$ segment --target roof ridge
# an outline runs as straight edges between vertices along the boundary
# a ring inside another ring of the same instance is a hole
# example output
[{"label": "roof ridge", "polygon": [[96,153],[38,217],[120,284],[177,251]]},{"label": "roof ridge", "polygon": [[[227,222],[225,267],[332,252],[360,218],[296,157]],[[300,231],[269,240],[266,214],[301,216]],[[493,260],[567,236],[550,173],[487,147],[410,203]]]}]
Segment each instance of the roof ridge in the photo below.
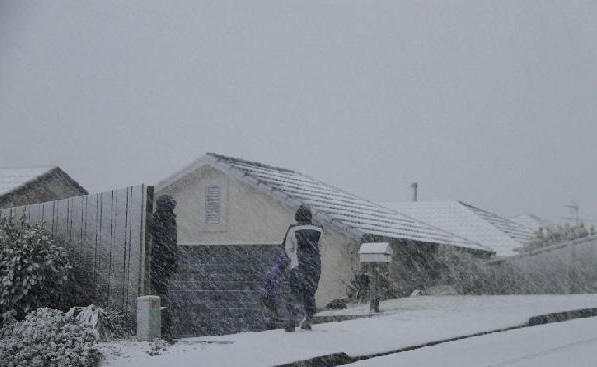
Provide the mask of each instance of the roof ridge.
[{"label": "roof ridge", "polygon": [[266,168],[277,170],[285,172],[290,172],[299,174],[304,175],[299,172],[292,170],[284,168],[266,164],[259,162],[255,161],[251,161],[236,157],[228,156],[221,154],[210,152],[206,153],[206,154],[217,159],[228,161],[232,161],[247,164],[256,166]]},{"label": "roof ridge", "polygon": [[20,169],[45,169],[50,170],[54,168],[58,167],[58,165],[37,165],[33,166],[0,166],[0,170],[4,170],[13,169],[15,170]]},{"label": "roof ridge", "polygon": [[[14,194],[34,183],[38,181],[43,180],[52,175],[56,173],[63,176],[73,184],[80,192],[84,194],[88,194],[87,190],[83,187],[67,173],[58,166],[50,166],[28,167],[29,169],[36,168],[44,169],[45,170],[36,176],[33,176],[8,190],[8,191],[1,193],[0,194],[1,197],[6,197]],[[27,167],[23,167],[22,169],[27,169]],[[18,168],[10,168],[13,169],[20,169]]]},{"label": "roof ridge", "polygon": [[[17,174],[17,177],[22,177],[26,179],[20,182],[16,182],[16,185],[11,187],[6,191],[0,192],[0,197],[6,197],[19,190],[50,174],[56,170],[59,166],[32,166],[30,167],[16,167],[8,168],[8,167],[0,169],[0,184],[5,182],[6,177],[11,177],[10,173],[17,173],[13,171],[24,171],[29,174],[22,175],[24,173]],[[27,170],[34,170],[36,171],[31,175],[31,171],[27,172]]]},{"label": "roof ridge", "polygon": [[492,212],[485,209],[480,208],[470,204],[459,201],[462,205],[469,207],[487,214],[491,215],[491,216],[504,221],[509,224],[513,225],[515,227],[519,227],[522,229],[527,229],[523,225],[509,218],[504,217]]}]

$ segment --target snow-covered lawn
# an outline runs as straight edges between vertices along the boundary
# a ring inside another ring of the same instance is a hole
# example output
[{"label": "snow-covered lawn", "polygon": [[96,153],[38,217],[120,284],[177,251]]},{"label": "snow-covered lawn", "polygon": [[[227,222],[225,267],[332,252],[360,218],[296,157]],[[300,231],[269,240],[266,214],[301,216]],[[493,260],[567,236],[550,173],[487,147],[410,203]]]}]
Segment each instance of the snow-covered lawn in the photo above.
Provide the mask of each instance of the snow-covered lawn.
[{"label": "snow-covered lawn", "polygon": [[586,367],[595,367],[597,363],[597,318],[589,318],[520,329],[441,344],[431,347],[426,347],[412,351],[395,354],[354,363],[350,367],[387,367],[412,366],[439,367],[477,367],[481,366],[524,367],[559,367],[563,366]]},{"label": "snow-covered lawn", "polygon": [[[158,356],[149,356],[146,352],[149,343],[127,342],[107,344],[103,347],[111,352],[103,363],[103,367],[199,366],[230,366],[257,367],[272,366],[336,352],[344,352],[352,356],[383,352],[437,340],[519,325],[535,315],[585,308],[597,307],[597,295],[519,295],[515,296],[431,296],[407,298],[381,302],[382,315],[337,323],[315,324],[313,331],[290,333],[278,330],[255,333],[242,333],[226,336],[189,338],[181,340]],[[344,314],[367,313],[368,307],[365,305],[343,311]]]}]

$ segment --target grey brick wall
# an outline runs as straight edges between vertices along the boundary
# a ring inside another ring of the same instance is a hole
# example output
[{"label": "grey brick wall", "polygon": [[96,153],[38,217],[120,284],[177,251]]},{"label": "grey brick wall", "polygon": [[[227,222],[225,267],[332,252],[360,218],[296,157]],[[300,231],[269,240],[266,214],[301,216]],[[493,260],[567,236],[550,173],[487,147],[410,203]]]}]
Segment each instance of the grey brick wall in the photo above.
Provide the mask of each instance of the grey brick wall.
[{"label": "grey brick wall", "polygon": [[172,306],[174,336],[224,335],[244,331],[258,331],[266,329],[266,314],[261,303],[259,292],[266,274],[273,265],[277,256],[284,252],[280,246],[266,245],[195,245],[191,246],[179,246],[178,271],[171,282],[169,290]]}]

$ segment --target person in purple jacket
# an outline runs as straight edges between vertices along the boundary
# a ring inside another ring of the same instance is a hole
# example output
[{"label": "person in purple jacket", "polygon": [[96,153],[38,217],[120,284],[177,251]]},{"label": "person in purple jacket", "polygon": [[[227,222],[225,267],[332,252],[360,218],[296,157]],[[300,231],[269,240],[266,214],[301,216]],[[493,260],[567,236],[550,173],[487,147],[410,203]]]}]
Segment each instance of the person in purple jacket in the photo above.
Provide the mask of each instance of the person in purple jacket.
[{"label": "person in purple jacket", "polygon": [[266,275],[264,285],[260,291],[262,301],[268,312],[268,316],[269,320],[268,327],[272,329],[283,327],[279,308],[283,300],[282,293],[282,287],[284,272],[290,263],[290,259],[285,255],[282,255],[277,258],[273,267]]}]

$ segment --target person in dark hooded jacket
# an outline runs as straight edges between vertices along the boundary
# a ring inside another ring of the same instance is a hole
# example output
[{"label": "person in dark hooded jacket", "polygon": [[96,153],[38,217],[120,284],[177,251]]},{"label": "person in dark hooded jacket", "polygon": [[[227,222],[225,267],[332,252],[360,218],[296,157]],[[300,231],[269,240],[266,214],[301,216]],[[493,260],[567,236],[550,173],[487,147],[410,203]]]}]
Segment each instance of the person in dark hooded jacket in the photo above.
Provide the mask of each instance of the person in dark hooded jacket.
[{"label": "person in dark hooded jacket", "polygon": [[315,294],[317,290],[321,272],[321,260],[319,244],[322,240],[323,234],[323,228],[312,223],[312,215],[311,211],[307,206],[301,205],[296,212],[295,219],[297,223],[290,226],[285,234],[284,245],[285,251],[290,260],[289,272],[288,276],[291,292],[295,299],[287,303],[289,314],[289,321],[286,331],[294,331],[298,317],[298,311],[292,306],[295,302],[303,305],[305,313],[304,319],[299,325],[301,328],[310,330],[314,315],[316,311]]},{"label": "person in dark hooded jacket", "polygon": [[152,230],[151,271],[151,284],[153,291],[156,295],[160,296],[162,304],[165,308],[162,314],[162,336],[167,340],[172,341],[171,326],[171,306],[168,297],[168,287],[170,278],[176,271],[177,241],[177,231],[176,216],[173,211],[177,203],[170,195],[162,195],[156,201],[156,210],[153,215]]}]

